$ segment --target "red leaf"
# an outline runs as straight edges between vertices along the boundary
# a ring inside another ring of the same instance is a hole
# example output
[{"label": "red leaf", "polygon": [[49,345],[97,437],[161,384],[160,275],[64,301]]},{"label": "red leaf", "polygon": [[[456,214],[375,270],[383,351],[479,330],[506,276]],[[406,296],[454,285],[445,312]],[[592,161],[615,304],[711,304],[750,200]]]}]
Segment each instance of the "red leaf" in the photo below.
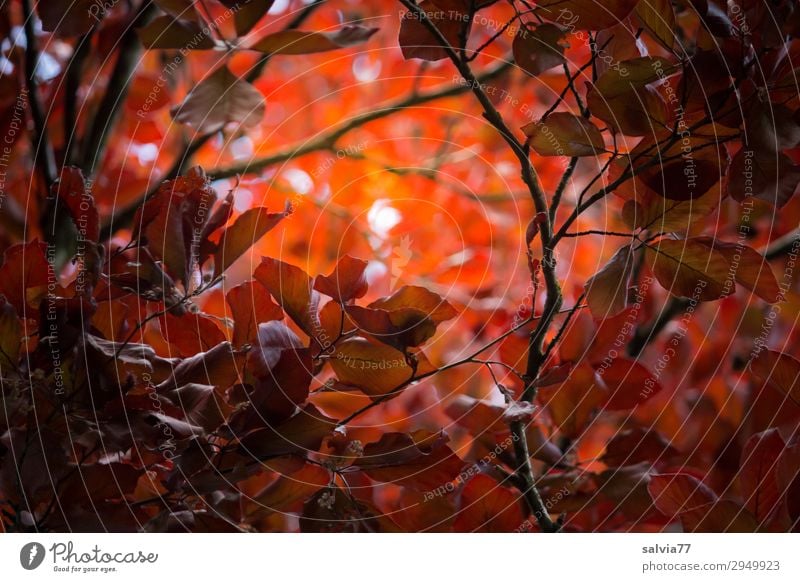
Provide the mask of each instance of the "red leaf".
[{"label": "red leaf", "polygon": [[233,345],[238,346],[255,342],[257,336],[258,324],[274,320],[279,320],[283,318],[283,311],[272,299],[264,287],[258,281],[249,281],[231,289],[226,296],[227,302],[230,306],[234,323]]},{"label": "red leaf", "polygon": [[75,167],[63,167],[60,177],[52,186],[53,193],[66,207],[79,233],[79,242],[82,238],[96,243],[99,239],[99,215],[93,197],[87,188],[85,179],[80,169]]},{"label": "red leaf", "polygon": [[215,278],[225,272],[237,259],[288,215],[289,211],[278,213],[271,213],[264,206],[247,210],[235,220],[233,224],[225,229],[221,236],[214,259],[215,269],[214,274]]},{"label": "red leaf", "polygon": [[617,434],[606,444],[606,451],[602,458],[603,462],[610,466],[632,465],[646,461],[651,463],[668,462],[676,456],[678,452],[662,435],[654,430],[639,428],[634,428]]},{"label": "red leaf", "polygon": [[187,313],[179,317],[167,312],[159,320],[161,332],[165,340],[178,352],[170,355],[186,357],[192,356],[198,353],[207,351],[226,340],[225,336],[213,318],[200,314]]},{"label": "red leaf", "polygon": [[354,464],[362,469],[371,478],[378,481],[397,484],[420,490],[433,490],[439,487],[444,487],[458,476],[464,464],[445,443],[447,439],[440,434],[433,434],[419,431],[411,434],[399,433],[388,433],[383,435],[379,441],[367,444],[364,448],[364,454]]},{"label": "red leaf", "polygon": [[523,515],[520,503],[520,494],[509,488],[501,485],[487,475],[479,474],[469,480],[461,493],[461,503],[457,518],[454,524],[454,530],[461,532],[476,532],[493,533],[512,532],[523,522]]},{"label": "red leaf", "polygon": [[738,475],[745,506],[753,515],[759,523],[763,523],[778,509],[783,492],[779,488],[777,478],[777,470],[778,460],[785,446],[784,441],[777,429],[771,429],[750,437],[744,447]]},{"label": "red leaf", "polygon": [[670,518],[685,512],[689,511],[716,501],[718,497],[711,489],[694,477],[683,473],[673,473],[652,475],[647,487],[653,501],[659,511]]},{"label": "red leaf", "polygon": [[663,389],[656,379],[644,366],[635,361],[624,358],[617,358],[607,367],[599,366],[597,371],[610,392],[605,406],[605,410],[629,410],[645,402]]},{"label": "red leaf", "polygon": [[[427,27],[415,13],[408,11],[401,16],[401,24],[398,42],[400,46],[405,59],[417,58],[428,61],[435,61],[447,58],[447,53],[438,38],[431,33]],[[421,2],[418,6],[442,34],[450,46],[459,48],[462,43],[462,33],[470,22],[454,12],[443,10],[437,6],[435,2],[429,0]]]},{"label": "red leaf", "polygon": [[392,311],[404,308],[412,308],[424,313],[426,317],[438,325],[457,316],[458,312],[444,299],[437,294],[423,287],[413,286],[403,286],[391,296],[377,300],[370,304],[370,308]]},{"label": "red leaf", "polygon": [[533,31],[521,26],[515,36],[512,47],[515,63],[527,73],[533,76],[537,76],[546,71],[566,63],[564,52],[569,45],[565,40],[565,33],[561,28],[553,24],[546,23],[537,26]]},{"label": "red leaf", "polygon": [[8,248],[4,254],[4,261],[0,270],[0,292],[15,309],[20,318],[38,318],[38,306],[40,301],[48,292],[47,286],[51,281],[56,284],[56,288],[60,289],[57,283],[50,264],[46,256],[47,247],[45,243],[35,240],[25,244],[18,244]]},{"label": "red leaf", "polygon": [[275,259],[264,257],[261,263],[254,273],[254,278],[266,288],[291,319],[310,337],[316,337],[319,326],[317,308],[319,298],[317,294],[312,291],[312,283],[310,277],[300,268]]},{"label": "red leaf", "polygon": [[746,510],[738,504],[730,500],[718,500],[711,503],[697,507],[679,515],[685,532],[708,533],[754,533],[758,531],[758,524],[753,516]]},{"label": "red leaf", "polygon": [[407,362],[403,353],[388,346],[374,343],[362,338],[350,338],[338,344],[335,353],[330,360],[331,366],[340,382],[360,388],[364,393],[370,396],[380,396],[393,391],[397,394],[401,392],[398,387],[409,382],[414,375],[414,370]]},{"label": "red leaf", "polygon": [[368,262],[345,255],[339,261],[333,272],[328,276],[320,275],[316,277],[314,284],[316,290],[331,297],[341,304],[364,296],[368,289],[365,272]]},{"label": "red leaf", "polygon": [[633,245],[626,245],[618,250],[603,268],[585,282],[586,301],[595,319],[603,319],[617,315],[624,310],[627,306],[629,280],[633,269]]},{"label": "red leaf", "polygon": [[617,25],[629,15],[639,0],[604,0],[600,2],[593,0],[538,0],[535,5],[541,9],[537,12],[541,17],[557,22],[564,26],[580,30],[600,30]]},{"label": "red leaf", "polygon": [[587,365],[581,365],[574,368],[568,378],[557,386],[542,387],[539,391],[539,399],[545,406],[554,422],[565,435],[576,438],[584,429],[591,419],[594,412],[607,398],[607,389],[593,369]]},{"label": "red leaf", "polygon": [[434,335],[438,324],[453,318],[458,314],[452,306],[438,295],[422,287],[405,286],[389,297],[377,300],[365,308],[353,305],[346,308],[347,312],[362,330],[384,343],[402,351],[409,347],[419,346]]},{"label": "red leaf", "polygon": [[288,454],[313,452],[318,450],[324,438],[330,434],[335,428],[335,421],[319,412],[314,406],[309,404],[295,415],[274,427],[268,426],[254,430],[243,437],[240,446],[242,453],[261,459]]},{"label": "red leaf", "polygon": [[767,382],[774,386],[789,397],[796,403],[800,405],[800,361],[785,353],[763,349],[750,363],[750,368],[753,374],[763,382]]}]

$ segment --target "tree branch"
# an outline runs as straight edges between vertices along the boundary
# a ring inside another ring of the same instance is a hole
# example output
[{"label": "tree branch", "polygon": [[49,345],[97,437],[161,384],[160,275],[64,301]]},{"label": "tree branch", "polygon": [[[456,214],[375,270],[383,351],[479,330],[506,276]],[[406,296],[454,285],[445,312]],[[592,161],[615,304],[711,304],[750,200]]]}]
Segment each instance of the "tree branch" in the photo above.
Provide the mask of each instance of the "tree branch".
[{"label": "tree branch", "polygon": [[45,196],[49,195],[50,187],[57,178],[57,170],[54,153],[47,131],[45,114],[38,93],[36,81],[36,71],[39,60],[38,44],[34,27],[34,19],[30,0],[22,0],[22,5],[26,43],[25,52],[25,76],[28,99],[35,128],[35,133],[32,137],[34,158],[44,181],[47,190]]},{"label": "tree branch", "polygon": [[77,98],[80,90],[81,78],[85,61],[90,52],[94,28],[77,40],[74,51],[66,70],[64,92],[64,119],[63,123],[65,144],[64,159],[66,164],[71,164],[75,162],[74,157],[78,146],[77,123]]},{"label": "tree branch", "polygon": [[[410,0],[399,1],[426,27],[443,49],[483,108],[485,118],[500,134],[510,147],[520,164],[522,180],[528,188],[538,215],[543,217],[539,226],[542,248],[542,267],[547,293],[543,314],[529,340],[529,351],[525,377],[526,385],[521,399],[531,402],[535,399],[537,389],[536,380],[545,358],[543,343],[545,335],[562,302],[561,288],[555,274],[555,257],[551,243],[552,226],[546,197],[529,157],[529,149],[515,137],[475,76],[468,63],[449,43],[446,38],[419,6]],[[519,477],[525,485],[522,492],[531,510],[536,517],[543,531],[557,531],[558,527],[549,517],[536,488],[527,448],[527,442],[522,423],[511,423],[512,430],[521,431],[520,440],[515,443],[515,454],[518,464],[517,471]]]},{"label": "tree branch", "polygon": [[124,101],[128,91],[131,78],[140,56],[141,46],[136,29],[140,24],[147,23],[155,12],[156,4],[150,0],[144,0],[143,4],[128,26],[122,37],[118,51],[119,54],[101,102],[93,118],[82,144],[83,149],[80,166],[88,178],[94,174],[97,163],[102,160],[108,138],[119,117],[120,106]]},{"label": "tree branch", "polygon": [[[431,91],[420,92],[359,114],[301,144],[297,144],[264,157],[241,164],[227,167],[209,170],[208,174],[211,179],[220,179],[259,172],[268,167],[278,164],[312,153],[329,150],[335,147],[336,142],[350,132],[369,123],[389,116],[401,110],[424,104],[439,99],[461,95],[469,90],[467,87],[457,85]],[[115,215],[102,231],[100,240],[107,240],[115,229],[125,226],[130,222],[143,201],[139,201]],[[511,68],[511,62],[506,61],[488,70],[480,76],[480,81],[485,82],[498,77]],[[150,197],[156,188],[143,199],[145,200]],[[172,172],[163,178],[170,179]]]}]

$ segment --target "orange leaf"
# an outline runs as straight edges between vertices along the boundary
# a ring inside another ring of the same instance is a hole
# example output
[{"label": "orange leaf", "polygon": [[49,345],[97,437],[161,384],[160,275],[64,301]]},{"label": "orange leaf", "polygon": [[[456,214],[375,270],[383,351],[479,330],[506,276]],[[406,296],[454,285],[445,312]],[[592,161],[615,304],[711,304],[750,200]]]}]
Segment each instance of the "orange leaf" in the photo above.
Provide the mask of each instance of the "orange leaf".
[{"label": "orange leaf", "polygon": [[272,299],[263,286],[256,281],[249,281],[231,289],[225,297],[230,306],[234,323],[233,344],[237,346],[254,342],[257,336],[258,324],[274,320],[279,320],[283,318],[283,311]]},{"label": "orange leaf", "polygon": [[369,262],[346,255],[339,260],[333,272],[328,276],[320,275],[316,277],[314,284],[316,290],[331,297],[341,304],[364,296],[368,289],[365,272]]},{"label": "orange leaf", "polygon": [[264,257],[254,273],[254,278],[266,288],[291,319],[310,337],[316,337],[319,325],[318,320],[317,307],[319,299],[318,295],[312,291],[312,283],[310,278],[301,268],[272,258]]},{"label": "orange leaf", "polygon": [[214,278],[225,272],[237,259],[283,219],[288,215],[288,211],[279,213],[270,213],[265,206],[247,210],[235,220],[233,224],[225,229],[221,236],[214,259],[215,267]]}]

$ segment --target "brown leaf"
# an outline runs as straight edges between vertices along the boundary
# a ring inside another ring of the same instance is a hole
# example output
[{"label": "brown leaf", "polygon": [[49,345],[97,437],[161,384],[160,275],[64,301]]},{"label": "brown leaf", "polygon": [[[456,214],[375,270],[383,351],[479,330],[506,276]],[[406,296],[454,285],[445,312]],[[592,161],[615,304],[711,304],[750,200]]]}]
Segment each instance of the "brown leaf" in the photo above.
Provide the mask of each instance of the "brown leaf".
[{"label": "brown leaf", "polygon": [[759,353],[750,363],[750,371],[763,382],[768,382],[785,394],[800,406],[800,361],[785,353],[763,349]]},{"label": "brown leaf", "polygon": [[347,314],[355,323],[358,329],[380,341],[401,351],[421,345],[433,336],[436,331],[436,325],[423,311],[412,308],[400,308],[389,311],[382,309],[373,309],[353,305],[345,307]]},{"label": "brown leaf", "polygon": [[[427,27],[415,13],[408,11],[402,14],[398,42],[405,60],[416,58],[428,61],[435,61],[447,58],[447,53],[438,38],[431,33]],[[419,3],[419,9],[423,11],[441,33],[451,47],[461,48],[463,35],[471,20],[465,19],[455,12],[441,9],[434,1],[427,0]]]},{"label": "brown leaf", "polygon": [[422,312],[437,325],[455,317],[459,314],[448,302],[439,295],[423,287],[415,286],[404,286],[388,297],[379,299],[369,304],[370,308],[393,311],[405,308],[412,308]]},{"label": "brown leaf", "polygon": [[225,401],[224,390],[215,386],[190,383],[165,394],[173,403],[183,411],[186,421],[191,424],[202,428],[208,432],[212,432],[225,423],[232,409]]},{"label": "brown leaf", "polygon": [[523,521],[520,494],[510,488],[502,485],[487,475],[478,474],[468,481],[461,493],[461,503],[457,518],[453,526],[455,531],[462,532],[501,533],[514,531]]},{"label": "brown leaf", "polygon": [[236,32],[239,36],[243,36],[251,31],[255,26],[267,13],[274,3],[274,0],[247,0],[243,2],[240,0],[224,0],[223,3],[236,10],[234,16]]},{"label": "brown leaf", "polygon": [[214,49],[217,45],[200,23],[184,20],[180,20],[170,15],[162,15],[138,30],[137,33],[144,47],[148,49],[199,50],[207,50]]},{"label": "brown leaf", "polygon": [[639,21],[644,25],[649,33],[663,46],[668,50],[672,51],[675,41],[675,32],[676,20],[674,11],[671,0],[645,0],[637,3],[634,12]]},{"label": "brown leaf", "polygon": [[600,319],[617,315],[628,306],[628,288],[633,266],[633,246],[628,244],[617,251],[603,268],[590,278],[584,285],[587,303],[594,317]]},{"label": "brown leaf", "polygon": [[155,260],[162,261],[169,275],[176,281],[187,282],[198,265],[201,240],[197,240],[197,233],[203,231],[208,215],[206,211],[217,199],[216,194],[202,168],[196,167],[190,169],[185,175],[162,183],[156,193],[138,210],[134,219],[134,229],[133,238],[139,241],[140,245],[145,246]]},{"label": "brown leaf", "polygon": [[423,431],[419,431],[411,434],[401,433],[385,433],[379,441],[367,444],[364,448],[364,455],[357,459],[353,466],[359,467],[372,479],[382,482],[392,483],[419,490],[433,490],[454,480],[459,474],[464,464],[446,444],[446,437],[438,433],[434,434]]},{"label": "brown leaf", "polygon": [[285,55],[299,55],[323,52],[349,47],[365,42],[378,31],[378,28],[371,28],[355,24],[348,24],[334,32],[312,32],[296,30],[285,30],[269,34],[251,44],[248,49],[270,54]]},{"label": "brown leaf", "polygon": [[316,337],[319,325],[317,308],[320,297],[312,289],[312,282],[309,276],[300,268],[273,258],[264,257],[254,273],[253,277],[266,288],[291,319],[310,337]]},{"label": "brown leaf", "polygon": [[614,26],[629,15],[639,0],[604,0],[600,2],[593,0],[539,0],[536,4],[540,16],[575,30],[600,30]]},{"label": "brown leaf", "polygon": [[596,87],[591,87],[587,92],[587,104],[593,115],[606,123],[618,132],[630,136],[645,136],[663,128],[667,122],[668,115],[665,101],[652,87],[633,88],[614,96],[606,96],[599,92]]},{"label": "brown leaf", "polygon": [[684,532],[705,533],[756,533],[758,529],[758,524],[753,516],[746,510],[734,501],[723,499],[694,508],[681,514],[680,517]]},{"label": "brown leaf", "polygon": [[226,295],[226,299],[231,309],[231,313],[234,324],[233,343],[236,347],[255,342],[257,337],[258,324],[283,318],[283,311],[272,299],[266,289],[258,281],[249,281],[231,289]]},{"label": "brown leaf", "polygon": [[235,261],[268,232],[274,228],[281,220],[287,216],[289,212],[272,213],[265,207],[250,208],[237,218],[234,223],[223,231],[214,258],[215,269],[214,278],[225,272]]},{"label": "brown leaf", "polygon": [[399,531],[396,525],[388,516],[381,513],[366,502],[356,499],[346,492],[335,485],[330,485],[319,491],[306,501],[300,520],[300,531],[306,533],[326,533],[339,532],[346,533],[367,532],[395,532]]},{"label": "brown leaf", "polygon": [[728,277],[729,265],[723,254],[693,239],[674,240],[662,239],[647,248],[648,256],[652,257],[652,268],[656,278],[662,286],[674,295],[705,301],[717,299],[731,291],[725,284]]},{"label": "brown leaf", "polygon": [[369,262],[346,255],[340,259],[332,273],[328,276],[320,275],[315,278],[314,288],[318,291],[333,298],[340,303],[345,303],[364,296],[367,292],[368,286],[365,274],[368,263]]},{"label": "brown leaf", "polygon": [[179,386],[191,383],[212,385],[226,388],[236,383],[239,377],[239,372],[244,362],[244,355],[234,351],[230,343],[226,341],[217,344],[207,351],[182,360],[174,369],[172,377],[157,387],[158,391],[166,390],[175,386]]},{"label": "brown leaf", "polygon": [[545,23],[538,26],[533,30],[529,30],[524,27],[520,27],[514,39],[512,46],[515,63],[529,75],[536,76],[555,67],[560,66],[566,63],[564,52],[568,45],[564,31],[554,24]]},{"label": "brown leaf", "polygon": [[778,430],[773,428],[764,432],[753,435],[744,446],[737,477],[740,484],[745,506],[759,523],[763,523],[778,511],[784,492],[779,486],[777,475],[778,460],[786,445]]},{"label": "brown leaf", "polygon": [[685,512],[693,510],[718,500],[716,494],[707,486],[692,476],[684,473],[662,474],[652,475],[648,486],[648,490],[658,510],[667,517],[673,517]]},{"label": "brown leaf", "polygon": [[726,259],[730,265],[735,281],[768,303],[776,303],[782,299],[782,291],[773,273],[769,262],[759,253],[750,247],[737,243],[729,243],[716,238],[706,237],[702,237],[695,239],[720,252]]},{"label": "brown leaf", "polygon": [[261,376],[266,376],[278,362],[283,351],[289,349],[298,349],[302,347],[302,343],[293,331],[279,321],[270,321],[258,325],[256,349],[251,352],[250,359],[254,364],[254,373]]},{"label": "brown leaf", "polygon": [[742,148],[732,159],[728,172],[728,185],[730,195],[737,201],[742,202],[751,197],[766,201],[777,207],[781,207],[786,204],[793,195],[800,181],[800,167],[794,165],[791,159],[784,153],[759,152]]},{"label": "brown leaf", "polygon": [[524,133],[530,138],[531,147],[539,154],[545,156],[565,156],[572,157],[596,155],[604,150],[605,146],[603,137],[598,128],[589,121],[581,117],[565,112],[555,112],[539,122],[529,124],[522,128]]},{"label": "brown leaf", "polygon": [[335,421],[319,412],[314,406],[309,404],[295,415],[274,427],[268,426],[254,430],[243,437],[240,443],[241,453],[261,459],[289,454],[314,452],[318,450],[324,438],[330,434],[335,428]]},{"label": "brown leaf", "polygon": [[685,200],[672,200],[647,191],[647,187],[643,186],[635,199],[626,201],[623,207],[622,214],[623,220],[632,230],[637,228],[666,233],[675,232],[689,232],[697,224],[702,223],[719,205],[721,200],[717,191],[713,190],[697,197],[691,197]]},{"label": "brown leaf", "polygon": [[102,8],[102,4],[98,5],[97,0],[48,0],[38,2],[36,7],[42,22],[42,29],[48,32],[52,32],[62,37],[78,36],[86,33],[105,16],[106,10]]},{"label": "brown leaf", "polygon": [[191,90],[182,103],[174,107],[171,112],[174,119],[191,127],[199,133],[211,133],[225,129],[230,123],[245,129],[251,128],[259,124],[265,112],[265,101],[262,94],[250,84],[232,74],[226,66],[222,66],[205,78]]}]

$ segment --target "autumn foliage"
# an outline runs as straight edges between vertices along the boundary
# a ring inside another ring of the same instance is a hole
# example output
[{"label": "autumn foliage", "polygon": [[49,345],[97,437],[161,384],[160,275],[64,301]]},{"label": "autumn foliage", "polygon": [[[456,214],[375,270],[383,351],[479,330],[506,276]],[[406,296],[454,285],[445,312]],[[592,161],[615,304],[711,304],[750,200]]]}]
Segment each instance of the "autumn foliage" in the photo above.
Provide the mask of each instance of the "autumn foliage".
[{"label": "autumn foliage", "polygon": [[800,94],[795,57],[800,58],[800,6],[795,0],[383,0],[357,3],[344,0],[8,0],[0,11],[0,374],[0,522],[4,531],[529,532],[653,531],[782,532],[800,528],[800,266]]}]

